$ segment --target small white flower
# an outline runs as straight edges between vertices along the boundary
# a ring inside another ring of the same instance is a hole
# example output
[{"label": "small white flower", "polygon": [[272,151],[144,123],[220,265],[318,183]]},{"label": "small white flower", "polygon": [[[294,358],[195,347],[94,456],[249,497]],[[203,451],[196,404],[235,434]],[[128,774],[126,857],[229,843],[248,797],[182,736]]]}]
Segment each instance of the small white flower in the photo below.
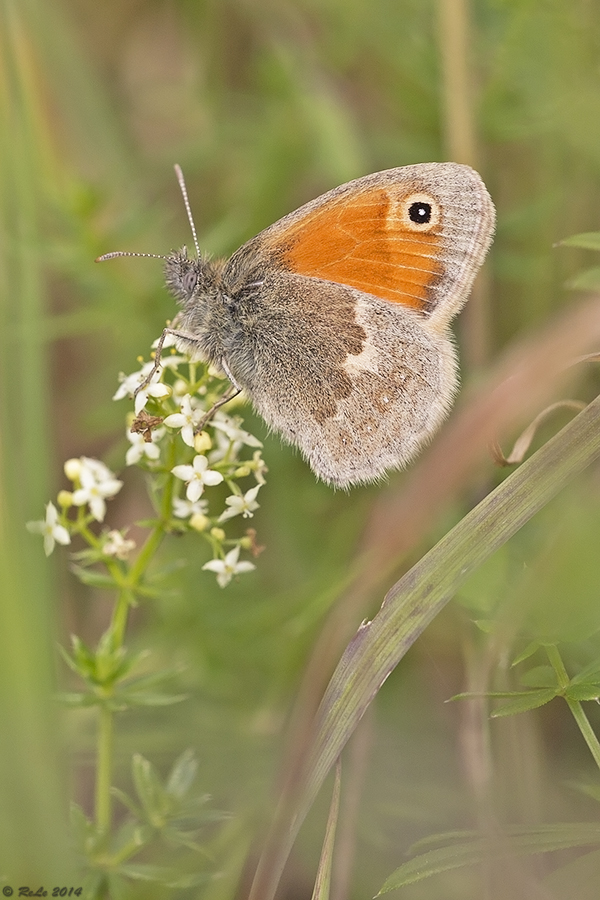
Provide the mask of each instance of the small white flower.
[{"label": "small white flower", "polygon": [[83,473],[85,471],[89,474],[98,482],[102,482],[110,480],[114,478],[113,474],[106,464],[96,458],[82,457],[80,459],[81,466],[79,474],[80,481]]},{"label": "small white flower", "polygon": [[189,393],[189,388],[188,384],[185,380],[181,378],[177,378],[173,385],[173,395],[179,404],[182,398],[185,394]]},{"label": "small white flower", "polygon": [[256,499],[261,484],[259,484],[249,490],[243,495],[230,495],[224,502],[230,507],[222,513],[217,521],[222,522],[233,517],[241,514],[245,519],[253,516],[253,512],[260,507]]},{"label": "small white flower", "polygon": [[[163,351],[171,346],[175,346],[177,342],[177,338],[172,333],[166,333],[162,346]],[[155,339],[151,346],[153,350],[156,350],[161,339],[160,337]]]},{"label": "small white flower", "polygon": [[181,399],[180,412],[167,416],[164,420],[164,424],[171,428],[181,429],[181,435],[185,444],[191,447],[194,447],[194,433],[197,422],[197,413],[193,408],[190,394],[188,393]]},{"label": "small white flower", "polygon": [[150,396],[158,399],[163,399],[171,394],[171,388],[160,381],[162,367],[162,363],[152,377],[151,382],[136,394],[139,387],[146,379],[154,367],[154,362],[150,361],[144,365],[142,369],[127,376],[120,372],[119,377],[120,385],[113,397],[113,401],[135,395],[134,411],[137,416],[145,406]]},{"label": "small white flower", "polygon": [[185,519],[197,514],[203,515],[207,512],[208,506],[208,502],[205,500],[199,500],[192,502],[186,499],[175,497],[173,500],[173,515],[177,518]]},{"label": "small white flower", "polygon": [[117,400],[122,399],[127,396],[132,396],[136,390],[149,374],[154,366],[154,362],[150,361],[144,365],[141,369],[129,375],[122,373],[119,374],[119,379],[120,385],[113,397],[113,400]]},{"label": "small white flower", "polygon": [[263,485],[267,483],[264,477],[264,472],[268,471],[265,461],[262,458],[260,450],[256,450],[253,455],[253,460],[250,466],[253,472],[255,478],[258,484]]},{"label": "small white flower", "polygon": [[160,456],[160,448],[158,444],[164,433],[164,429],[157,429],[152,431],[152,440],[149,442],[145,441],[143,434],[132,432],[127,428],[126,436],[131,445],[126,454],[126,466],[137,464],[144,456],[151,460],[157,460]]},{"label": "small white flower", "polygon": [[103,547],[103,553],[109,556],[113,556],[121,560],[125,560],[129,554],[136,546],[135,541],[129,539],[125,539],[121,532],[116,530],[111,530],[107,535],[107,539]]},{"label": "small white flower", "polygon": [[[181,363],[187,361],[186,357],[179,355],[174,354],[170,355],[161,357],[161,365],[172,370],[172,371],[176,371]],[[163,351],[165,346],[163,345]]]},{"label": "small white flower", "polygon": [[70,536],[66,528],[58,523],[58,513],[53,503],[49,502],[46,506],[46,517],[44,521],[38,521],[28,522],[26,527],[32,533],[37,533],[43,536],[45,556],[49,556],[52,552],[56,542],[62,545],[68,545],[71,541]]},{"label": "small white flower", "polygon": [[171,388],[163,383],[154,380],[135,395],[134,409],[136,416],[144,409],[149,398],[159,399],[163,399],[171,395]]},{"label": "small white flower", "polygon": [[208,461],[206,457],[201,455],[196,455],[191,465],[178,465],[171,470],[173,474],[187,484],[186,495],[188,500],[193,503],[199,499],[203,492],[205,486],[212,486],[223,482],[223,474],[208,468]]},{"label": "small white flower", "polygon": [[230,582],[233,576],[237,574],[254,570],[255,565],[247,561],[238,562],[240,548],[238,544],[234,549],[227,553],[223,560],[217,559],[207,562],[202,568],[209,571],[215,572],[217,577],[217,582],[222,589]]},{"label": "small white flower", "polygon": [[81,487],[73,493],[73,504],[78,506],[89,504],[93,518],[97,521],[103,521],[106,511],[105,499],[115,496],[121,488],[123,483],[115,478],[114,474],[100,461],[82,457],[82,467],[79,478]]},{"label": "small white flower", "polygon": [[261,448],[263,445],[257,438],[239,427],[239,420],[228,416],[222,413],[216,413],[212,423],[215,428],[225,433],[230,442],[235,444]]}]

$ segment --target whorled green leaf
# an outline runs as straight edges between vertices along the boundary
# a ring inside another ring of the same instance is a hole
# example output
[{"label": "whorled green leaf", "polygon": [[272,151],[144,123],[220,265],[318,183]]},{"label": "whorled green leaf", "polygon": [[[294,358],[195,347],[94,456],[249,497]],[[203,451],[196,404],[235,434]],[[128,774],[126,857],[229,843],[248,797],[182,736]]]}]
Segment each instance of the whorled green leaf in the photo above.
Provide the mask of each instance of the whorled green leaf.
[{"label": "whorled green leaf", "polygon": [[569,289],[578,290],[596,290],[600,288],[600,267],[594,267],[580,273],[567,281],[566,285]]},{"label": "whorled green leaf", "polygon": [[134,753],[132,760],[132,774],[136,792],[144,810],[147,819],[156,827],[160,827],[162,817],[166,811],[165,792],[158,775],[152,764],[139,753]]},{"label": "whorled green leaf", "polygon": [[513,855],[528,855],[578,847],[600,844],[600,825],[593,823],[558,823],[538,826],[518,826],[508,829],[505,834],[493,839],[474,836],[472,841],[457,842],[420,854],[398,868],[385,881],[377,896],[446,871],[480,863],[490,859],[504,858]]},{"label": "whorled green leaf", "polygon": [[499,718],[526,712],[534,709],[539,708],[554,699],[557,695],[557,689],[548,688],[538,690],[521,692],[512,700],[507,703],[500,706],[491,712],[491,718]]},{"label": "whorled green leaf", "polygon": [[167,706],[182,702],[187,699],[189,695],[185,694],[172,694],[153,692],[148,691],[144,692],[132,692],[125,690],[115,693],[113,702],[119,706],[119,710],[134,707],[158,707]]},{"label": "whorled green leaf", "polygon": [[122,790],[112,785],[111,790],[111,795],[117,798],[137,819],[141,819],[143,814],[139,806]]},{"label": "whorled green leaf", "polygon": [[198,771],[198,762],[193,749],[188,748],[178,757],[173,766],[169,775],[166,786],[167,792],[181,801],[190,789]]},{"label": "whorled green leaf", "polygon": [[582,794],[600,802],[600,784],[573,780],[567,780],[565,785]]},{"label": "whorled green leaf", "polygon": [[69,708],[82,708],[100,704],[99,703],[99,699],[94,693],[76,692],[59,692],[55,695],[58,702]]},{"label": "whorled green leaf", "polygon": [[159,883],[173,889],[184,889],[194,887],[206,882],[210,876],[206,873],[198,873],[182,874],[173,868],[140,863],[138,864],[124,864],[117,869],[119,873],[135,880]]},{"label": "whorled green leaf", "polygon": [[565,698],[576,701],[592,701],[597,700],[600,696],[600,682],[584,682],[582,683],[571,683],[565,692]]},{"label": "whorled green leaf", "polygon": [[111,575],[100,572],[94,569],[87,568],[72,563],[70,567],[74,575],[85,585],[103,589],[114,590],[119,588],[119,584]]},{"label": "whorled green leaf", "polygon": [[589,232],[575,235],[560,241],[560,246],[572,246],[587,249],[596,250],[600,250],[600,232]]},{"label": "whorled green leaf", "polygon": [[526,660],[536,653],[543,645],[540,641],[533,641],[525,647],[523,651],[515,657],[511,663],[511,667],[513,668]]},{"label": "whorled green leaf", "polygon": [[519,681],[526,687],[535,688],[554,688],[558,687],[556,674],[553,668],[548,665],[541,665],[530,669],[522,674]]},{"label": "whorled green leaf", "polygon": [[595,659],[577,673],[572,679],[572,683],[576,684],[581,681],[589,682],[592,681],[600,680],[600,659]]}]

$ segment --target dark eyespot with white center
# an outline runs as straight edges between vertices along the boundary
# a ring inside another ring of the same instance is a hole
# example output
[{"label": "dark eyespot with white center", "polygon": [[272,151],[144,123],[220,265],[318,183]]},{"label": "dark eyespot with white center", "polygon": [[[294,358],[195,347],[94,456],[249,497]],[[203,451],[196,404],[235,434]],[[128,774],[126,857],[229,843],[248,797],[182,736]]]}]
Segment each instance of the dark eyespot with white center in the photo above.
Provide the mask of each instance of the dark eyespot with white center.
[{"label": "dark eyespot with white center", "polygon": [[440,207],[438,201],[431,195],[425,192],[419,192],[411,195],[403,199],[402,204],[401,215],[408,230],[415,232],[428,232],[434,229],[440,221],[441,213]]},{"label": "dark eyespot with white center", "polygon": [[409,209],[409,217],[413,223],[422,225],[430,222],[432,212],[431,205],[427,203],[414,202]]}]

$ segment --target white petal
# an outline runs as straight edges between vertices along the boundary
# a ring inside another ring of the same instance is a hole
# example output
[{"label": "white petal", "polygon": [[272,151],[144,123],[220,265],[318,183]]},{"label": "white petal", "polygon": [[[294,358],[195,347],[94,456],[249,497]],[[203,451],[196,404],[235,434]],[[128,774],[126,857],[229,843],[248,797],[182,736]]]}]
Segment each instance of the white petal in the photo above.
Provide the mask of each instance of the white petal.
[{"label": "white petal", "polygon": [[236,564],[238,560],[240,551],[240,546],[236,545],[233,549],[226,554],[224,562],[228,568],[233,568]]},{"label": "white petal", "polygon": [[89,501],[90,510],[94,519],[97,521],[103,521],[106,513],[106,504],[103,498],[99,496],[92,496]]},{"label": "white petal", "polygon": [[135,396],[134,409],[136,416],[140,413],[145,406],[147,402],[148,398],[148,394],[146,389],[142,390]]},{"label": "white petal", "polygon": [[123,485],[123,482],[113,478],[104,481],[98,484],[98,490],[103,497],[113,497],[118,493]]},{"label": "white petal", "polygon": [[182,428],[187,422],[187,417],[180,413],[175,413],[168,416],[164,419],[164,424],[171,428]]},{"label": "white petal", "polygon": [[202,455],[195,455],[192,465],[196,474],[202,476],[208,467],[208,461],[206,457]]},{"label": "white petal", "polygon": [[189,482],[187,486],[186,493],[187,498],[193,503],[199,499],[203,492],[204,485],[200,480],[196,478]]},{"label": "white petal", "polygon": [[132,445],[127,452],[125,460],[127,466],[133,465],[137,463],[142,458],[143,454],[143,448],[139,445]]},{"label": "white petal", "polygon": [[203,483],[211,487],[220,483],[224,480],[222,474],[213,470],[207,470],[202,477]]},{"label": "white petal", "polygon": [[168,385],[161,383],[154,383],[149,385],[147,389],[148,395],[156,399],[161,399],[166,397],[171,394],[171,390]]},{"label": "white petal", "polygon": [[195,446],[194,445],[194,425],[190,423],[183,425],[181,432],[181,436],[185,444],[191,447]]},{"label": "white petal", "polygon": [[69,533],[65,527],[61,525],[56,525],[53,530],[54,539],[62,545],[67,545],[71,543],[71,539]]},{"label": "white petal", "polygon": [[46,521],[36,520],[38,521],[31,521],[26,523],[26,527],[29,532],[35,534],[44,534],[46,530]]},{"label": "white petal", "polygon": [[224,573],[226,569],[225,562],[220,559],[213,559],[202,566],[202,569],[212,571],[216,573]]},{"label": "white petal", "polygon": [[46,556],[49,556],[52,552],[55,545],[55,541],[54,536],[51,532],[47,532],[44,536],[44,551]]},{"label": "white petal", "polygon": [[171,471],[176,477],[183,481],[188,482],[195,478],[196,473],[191,465],[179,465],[174,467]]}]

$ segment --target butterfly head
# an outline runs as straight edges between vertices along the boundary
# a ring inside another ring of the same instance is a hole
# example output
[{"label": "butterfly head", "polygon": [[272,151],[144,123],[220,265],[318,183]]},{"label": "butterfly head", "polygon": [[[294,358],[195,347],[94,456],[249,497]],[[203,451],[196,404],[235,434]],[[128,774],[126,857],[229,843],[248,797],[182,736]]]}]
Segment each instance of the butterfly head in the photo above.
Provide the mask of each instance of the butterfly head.
[{"label": "butterfly head", "polygon": [[172,253],[165,257],[165,264],[164,271],[167,288],[181,306],[185,307],[192,299],[205,291],[212,281],[209,262],[201,257],[195,258],[189,258],[185,245],[181,250]]}]

